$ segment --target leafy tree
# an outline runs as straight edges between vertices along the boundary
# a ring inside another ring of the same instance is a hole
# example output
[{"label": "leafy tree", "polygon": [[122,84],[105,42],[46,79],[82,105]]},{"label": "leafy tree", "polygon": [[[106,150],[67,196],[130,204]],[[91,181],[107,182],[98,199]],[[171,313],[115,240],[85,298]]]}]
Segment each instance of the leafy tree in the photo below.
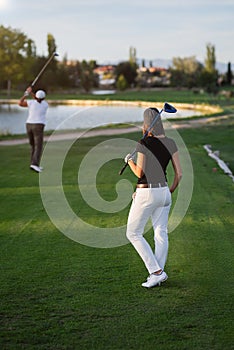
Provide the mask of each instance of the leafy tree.
[{"label": "leafy tree", "polygon": [[[0,74],[2,87],[4,83],[7,85],[8,94],[8,98],[10,96],[11,86],[15,86],[24,76],[25,72],[29,75],[29,66],[26,64],[29,64],[31,59],[35,53],[36,49],[33,41],[27,38],[27,36],[19,30],[13,29],[10,27],[5,27],[1,25],[0,28]],[[26,57],[28,60],[27,62]]]},{"label": "leafy tree", "polygon": [[229,62],[228,65],[226,76],[227,84],[230,85],[232,84],[232,80],[233,76],[231,66],[231,62]]},{"label": "leafy tree", "polygon": [[[34,88],[34,90],[41,89],[48,90],[48,88],[52,89],[58,85],[59,81],[61,81],[59,77],[59,73],[62,71],[58,71],[58,63],[55,57],[53,59],[48,66],[45,72],[40,78],[36,84]],[[48,56],[38,56],[34,61],[34,63],[32,69],[35,77],[38,73],[46,63],[48,60],[48,58],[52,56],[55,51],[56,53],[56,44],[55,39],[52,34],[48,33],[47,36],[47,40]]]},{"label": "leafy tree", "polygon": [[183,58],[177,57],[173,58],[172,67],[170,68],[171,78],[171,84],[174,86],[188,87],[190,88],[195,87],[199,85],[200,76],[202,69],[202,64],[197,61],[195,56],[190,56],[192,57]]},{"label": "leafy tree", "polygon": [[117,82],[120,75],[123,75],[127,83],[127,87],[132,87],[130,86],[135,85],[137,74],[137,65],[129,62],[128,61],[126,62],[122,62],[117,65],[115,71]]},{"label": "leafy tree", "polygon": [[26,54],[27,58],[35,58],[36,56],[36,47],[34,41],[30,39],[27,40],[26,49]]},{"label": "leafy tree", "polygon": [[68,65],[67,61],[67,57],[66,54],[63,58],[62,62],[58,66],[57,75],[57,79],[58,87],[61,88],[59,87],[63,88],[70,87],[71,83],[70,78],[70,73],[69,71],[70,65]]},{"label": "leafy tree", "polygon": [[48,56],[50,56],[55,52],[56,52],[57,49],[55,40],[54,36],[50,33],[48,33],[47,36],[47,40],[48,52]]},{"label": "leafy tree", "polygon": [[126,90],[126,89],[128,86],[128,84],[123,74],[120,74],[117,80],[117,81],[116,85],[118,90],[122,91]]},{"label": "leafy tree", "polygon": [[205,61],[205,70],[209,73],[216,73],[216,67],[215,69],[216,62],[215,47],[209,43],[206,47],[206,56],[207,54]]},{"label": "leafy tree", "polygon": [[216,63],[215,47],[211,44],[207,44],[206,49],[205,67],[204,68],[201,75],[201,83],[204,88],[206,88],[207,91],[211,93],[216,93],[218,88],[217,85],[218,73],[215,67]]},{"label": "leafy tree", "polygon": [[84,92],[89,92],[94,85],[95,87],[95,76],[93,72],[93,69],[95,61],[92,61],[88,62],[85,60],[83,60],[80,65],[79,69],[79,73],[80,77],[81,87],[86,91]]},{"label": "leafy tree", "polygon": [[82,70],[81,63],[78,61],[73,61],[75,62],[71,62],[67,67],[69,78],[69,82],[70,80],[71,87],[79,87],[81,86],[81,82]]},{"label": "leafy tree", "polygon": [[130,47],[129,52],[129,62],[132,64],[136,64],[136,59],[137,61],[136,56],[136,48],[132,47]]},{"label": "leafy tree", "polygon": [[89,63],[90,68],[93,70],[96,68],[97,68],[97,64],[96,60],[90,60]]},{"label": "leafy tree", "polygon": [[23,64],[24,73],[24,77],[23,75],[24,82],[31,82],[35,76],[33,70],[33,68],[37,59],[36,52],[36,47],[34,41],[33,41],[30,39],[28,39],[26,46],[26,52],[27,50],[26,57],[24,60],[24,66]]},{"label": "leafy tree", "polygon": [[[50,85],[52,87],[57,86],[58,81],[57,80],[57,61],[55,57],[54,57],[52,61],[50,63],[46,72],[45,77],[46,85]],[[50,58],[57,49],[56,42],[54,36],[50,33],[48,33],[47,36],[48,58],[47,56],[44,60],[46,62],[48,59],[49,56]]]}]

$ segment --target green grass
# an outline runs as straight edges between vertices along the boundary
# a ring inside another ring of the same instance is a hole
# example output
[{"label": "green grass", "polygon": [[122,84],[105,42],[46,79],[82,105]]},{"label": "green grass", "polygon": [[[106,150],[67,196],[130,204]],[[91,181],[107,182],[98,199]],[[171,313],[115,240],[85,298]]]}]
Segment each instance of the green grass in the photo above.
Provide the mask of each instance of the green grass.
[{"label": "green grass", "polygon": [[[198,101],[201,103],[208,103],[213,102],[214,96],[206,93],[198,94],[194,94],[192,90],[178,90],[168,88],[170,89],[147,90],[149,91],[140,90],[136,91],[132,90],[121,92],[116,92],[115,94],[99,95],[86,94],[68,95],[71,99],[77,98],[76,99],[112,100],[135,101],[150,101],[154,102],[169,101],[169,100],[173,102],[196,103]],[[55,94],[51,94],[52,99],[63,99],[65,94],[59,94],[53,93]]]},{"label": "green grass", "polygon": [[[84,93],[79,91],[78,89],[76,93],[72,92],[63,93],[65,91],[58,92],[54,91],[48,92],[48,99],[56,100],[65,99],[74,99],[83,100],[87,99],[96,100],[112,100],[135,101],[145,101],[160,102],[165,101],[183,103],[190,103],[199,104],[203,103],[208,104],[228,104],[233,103],[234,98],[227,98],[223,96],[211,94],[201,90],[201,93],[196,93],[191,89],[162,88],[156,88],[158,89],[140,90],[127,90],[122,92],[118,91],[114,94],[98,95],[94,95],[91,93]],[[22,95],[22,91],[18,91],[14,90],[16,91],[12,91],[11,98],[19,99]],[[0,98],[7,98],[6,91],[1,90],[0,93]],[[222,91],[226,88],[221,88]]]},{"label": "green grass", "polygon": [[[194,190],[192,200],[187,214],[183,221],[169,237],[170,243],[169,254],[166,270],[170,278],[162,287],[146,290],[141,287],[141,283],[146,279],[147,273],[141,261],[130,244],[118,248],[100,249],[84,246],[70,240],[57,230],[50,221],[41,201],[38,183],[38,175],[28,171],[29,145],[1,147],[1,177],[0,181],[1,213],[0,233],[1,241],[1,272],[0,345],[3,350],[32,349],[83,349],[117,349],[201,350],[233,350],[232,303],[233,299],[233,182],[222,171],[212,172],[215,163],[207,155],[202,145],[208,143],[224,152],[226,159],[233,167],[234,161],[233,157],[231,125],[218,125],[199,129],[179,131],[189,150],[194,169]],[[95,224],[109,226],[113,221],[118,223],[127,222],[127,209],[119,215],[99,215],[82,201],[77,190],[77,166],[88,150],[100,142],[106,140],[104,136],[81,140],[71,148],[64,166],[63,178],[65,192],[74,210],[79,206],[83,207],[82,217]],[[112,197],[120,165],[118,159],[102,169],[98,184],[101,194],[107,199]],[[123,176],[134,182],[134,178],[127,169]],[[139,134],[130,134],[129,138],[138,139]],[[60,142],[58,148],[64,145]]]}]

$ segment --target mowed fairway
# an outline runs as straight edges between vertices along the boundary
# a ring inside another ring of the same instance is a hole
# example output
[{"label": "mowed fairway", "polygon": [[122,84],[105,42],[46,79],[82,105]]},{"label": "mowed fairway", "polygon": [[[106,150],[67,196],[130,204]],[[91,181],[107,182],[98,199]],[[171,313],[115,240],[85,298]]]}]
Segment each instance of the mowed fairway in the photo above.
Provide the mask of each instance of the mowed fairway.
[{"label": "mowed fairway", "polygon": [[[1,237],[1,274],[0,345],[1,349],[54,349],[58,350],[67,349],[114,349],[205,350],[233,350],[234,339],[233,334],[233,181],[220,170],[213,172],[212,168],[217,166],[203,148],[204,143],[214,145],[214,149],[219,149],[233,168],[233,135],[230,125],[223,126],[219,125],[194,129],[181,130],[180,133],[190,153],[194,170],[194,190],[192,200],[186,216],[174,232],[169,235],[169,255],[166,268],[169,278],[162,286],[149,290],[142,288],[141,283],[147,278],[147,273],[140,259],[130,244],[118,248],[102,249],[89,247],[70,240],[55,228],[46,213],[41,200],[37,175],[28,169],[29,145],[1,147],[1,177],[0,181],[1,209],[0,233]],[[74,210],[82,205],[83,217],[96,226],[111,226],[126,223],[128,208],[119,215],[96,213],[83,202],[77,190],[77,165],[90,148],[100,142],[105,140],[105,136],[79,140],[79,147],[75,145],[69,153],[63,170],[64,189]],[[105,182],[99,184],[106,199],[112,200],[115,186],[122,163],[117,160],[111,162],[111,166],[103,168]],[[123,176],[135,182],[128,169]],[[140,134],[127,135],[137,141]]]}]

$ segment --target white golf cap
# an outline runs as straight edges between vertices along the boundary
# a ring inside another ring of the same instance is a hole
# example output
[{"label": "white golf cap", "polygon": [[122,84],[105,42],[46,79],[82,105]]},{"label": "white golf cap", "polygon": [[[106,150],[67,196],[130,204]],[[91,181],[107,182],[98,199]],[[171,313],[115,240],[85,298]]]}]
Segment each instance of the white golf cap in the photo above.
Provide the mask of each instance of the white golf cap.
[{"label": "white golf cap", "polygon": [[36,95],[36,98],[40,99],[44,99],[46,97],[46,93],[42,90],[39,90],[37,91],[35,97]]}]

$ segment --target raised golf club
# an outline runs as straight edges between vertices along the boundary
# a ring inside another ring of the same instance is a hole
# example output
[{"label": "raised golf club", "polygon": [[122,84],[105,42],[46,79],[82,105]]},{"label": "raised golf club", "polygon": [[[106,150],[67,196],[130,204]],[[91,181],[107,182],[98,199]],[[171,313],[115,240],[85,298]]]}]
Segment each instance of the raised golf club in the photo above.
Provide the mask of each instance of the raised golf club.
[{"label": "raised golf club", "polygon": [[47,67],[54,57],[59,56],[59,54],[55,52],[53,52],[53,53],[49,58],[45,64],[42,68],[41,70],[31,84],[31,87],[33,87],[36,83],[38,80],[42,75]]},{"label": "raised golf club", "polygon": [[[176,113],[177,111],[175,107],[170,104],[166,102],[165,102],[163,107],[160,112],[156,115],[148,129],[146,131],[141,139],[141,141],[145,139],[150,131],[153,127],[159,117],[163,111],[167,113]],[[129,163],[125,163],[125,164],[122,168],[119,173],[119,175],[122,175],[128,164]],[[136,148],[131,154],[129,157],[130,158],[134,156],[136,152]]]}]

